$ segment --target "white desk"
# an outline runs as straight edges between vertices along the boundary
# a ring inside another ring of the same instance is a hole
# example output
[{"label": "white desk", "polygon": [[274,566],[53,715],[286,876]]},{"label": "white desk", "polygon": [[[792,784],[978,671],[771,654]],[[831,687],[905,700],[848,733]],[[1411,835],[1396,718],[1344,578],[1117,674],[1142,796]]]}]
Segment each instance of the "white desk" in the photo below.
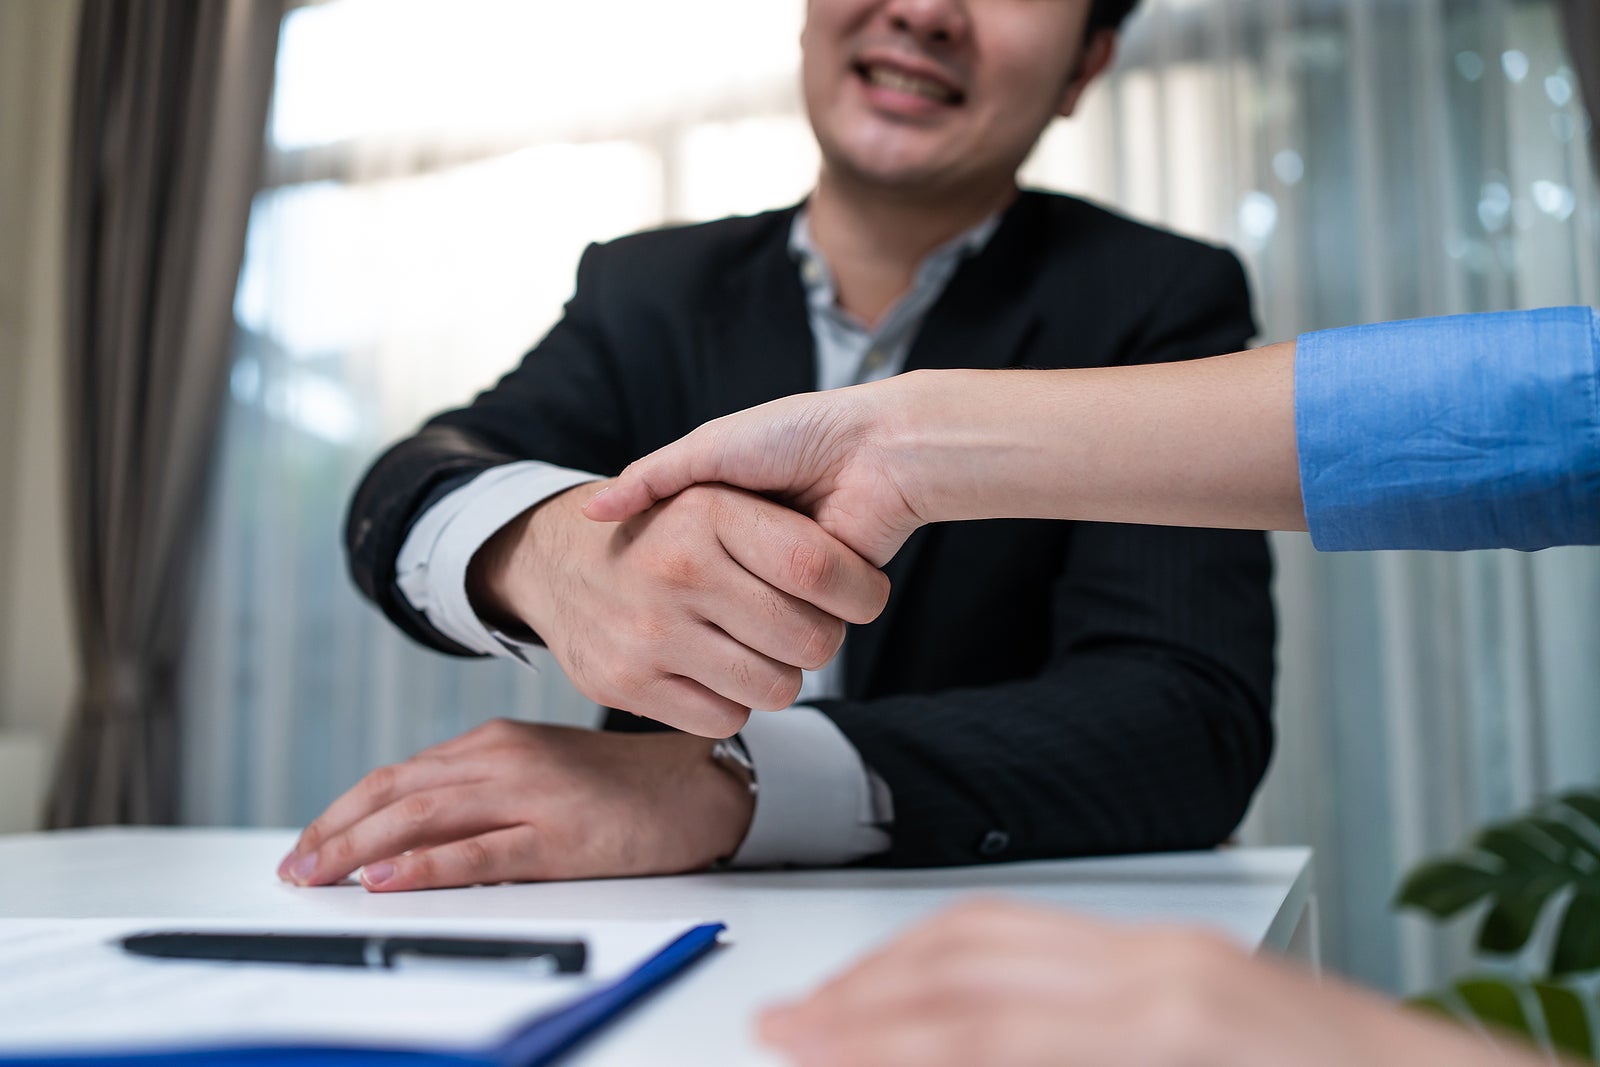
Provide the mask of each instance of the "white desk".
[{"label": "white desk", "polygon": [[1122,920],[1194,922],[1220,929],[1245,944],[1293,952],[1297,945],[1313,945],[1309,849],[1257,849],[911,871],[863,870],[708,874],[685,877],[498,886],[388,895],[370,894],[356,885],[301,890],[277,883],[274,868],[295,838],[293,831],[116,829],[0,836],[0,915],[18,917],[161,917],[294,918],[347,915],[354,926],[400,917],[682,918],[725,921],[734,940],[581,1048],[568,1062],[574,1066],[772,1063],[753,1041],[752,1020],[758,1007],[802,992],[908,924],[973,892],[1006,894]]}]

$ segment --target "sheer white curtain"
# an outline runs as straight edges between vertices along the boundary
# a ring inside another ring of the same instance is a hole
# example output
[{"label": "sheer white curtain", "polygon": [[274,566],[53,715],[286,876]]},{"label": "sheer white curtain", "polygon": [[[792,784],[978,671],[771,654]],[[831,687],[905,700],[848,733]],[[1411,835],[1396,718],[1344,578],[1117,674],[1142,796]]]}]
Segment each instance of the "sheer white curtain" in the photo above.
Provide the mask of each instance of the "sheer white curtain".
[{"label": "sheer white curtain", "polygon": [[[538,676],[500,663],[458,662],[413,647],[359,600],[344,576],[338,527],[350,488],[381,445],[493,380],[555,320],[583,244],[667,220],[708,218],[793,202],[806,192],[817,159],[795,93],[802,0],[593,0],[581,6],[499,0],[335,0],[294,12],[285,28],[272,139],[273,183],[258,201],[237,308],[242,330],[202,608],[188,674],[186,813],[195,822],[300,824],[366,770],[494,715],[587,722],[593,713],[550,668]],[[1116,73],[1075,120],[1055,126],[1024,173],[1029,182],[1087,194],[1146,218],[1239,248],[1254,280],[1264,340],[1362,320],[1600,299],[1600,205],[1584,153],[1588,130],[1549,0],[1144,0]],[[1422,854],[1454,844],[1476,823],[1563,784],[1600,779],[1600,554],[1576,549],[1538,554],[1318,556],[1292,535],[1277,540],[1282,636],[1278,755],[1243,837],[1316,845],[1326,955],[1332,965],[1396,990],[1429,981],[1460,947],[1386,911],[1399,871]]]}]

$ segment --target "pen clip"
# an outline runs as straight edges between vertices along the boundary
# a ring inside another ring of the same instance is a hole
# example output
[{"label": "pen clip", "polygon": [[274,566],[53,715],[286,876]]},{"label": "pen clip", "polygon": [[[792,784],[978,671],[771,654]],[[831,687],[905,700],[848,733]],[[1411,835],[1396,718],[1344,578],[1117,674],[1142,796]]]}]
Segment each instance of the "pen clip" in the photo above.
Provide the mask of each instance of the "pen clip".
[{"label": "pen clip", "polygon": [[[403,949],[386,953],[387,966],[393,970],[413,974],[420,973],[443,972],[455,975],[474,973],[499,977],[520,975],[533,978],[549,977],[558,973],[558,963],[552,955],[501,958],[445,955]],[[383,953],[381,945],[373,943],[368,950]]]}]

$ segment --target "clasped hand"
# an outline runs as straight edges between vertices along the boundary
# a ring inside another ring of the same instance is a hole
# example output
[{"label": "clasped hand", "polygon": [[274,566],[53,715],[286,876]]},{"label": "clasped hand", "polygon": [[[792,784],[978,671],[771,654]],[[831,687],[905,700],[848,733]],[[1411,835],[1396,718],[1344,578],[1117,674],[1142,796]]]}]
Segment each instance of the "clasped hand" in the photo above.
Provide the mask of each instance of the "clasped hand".
[{"label": "clasped hand", "polygon": [[691,487],[615,526],[587,521],[580,509],[594,489],[580,486],[546,502],[502,530],[480,554],[469,582],[482,614],[526,625],[542,637],[577,689],[600,704],[634,712],[705,737],[730,736],[743,726],[751,709],[778,710],[794,702],[801,688],[802,669],[819,669],[833,658],[843,642],[847,623],[868,623],[882,610],[889,592],[885,576],[809,518],[751,492],[714,485]]}]

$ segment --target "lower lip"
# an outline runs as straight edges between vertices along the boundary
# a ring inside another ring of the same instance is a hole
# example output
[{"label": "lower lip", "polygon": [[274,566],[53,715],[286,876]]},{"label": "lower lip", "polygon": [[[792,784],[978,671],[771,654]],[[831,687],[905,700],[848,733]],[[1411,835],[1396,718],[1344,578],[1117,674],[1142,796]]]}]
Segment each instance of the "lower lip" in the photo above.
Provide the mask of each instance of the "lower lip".
[{"label": "lower lip", "polygon": [[919,95],[875,84],[857,73],[855,79],[868,101],[876,110],[899,117],[914,118],[926,118],[941,114],[951,109],[954,105]]}]

